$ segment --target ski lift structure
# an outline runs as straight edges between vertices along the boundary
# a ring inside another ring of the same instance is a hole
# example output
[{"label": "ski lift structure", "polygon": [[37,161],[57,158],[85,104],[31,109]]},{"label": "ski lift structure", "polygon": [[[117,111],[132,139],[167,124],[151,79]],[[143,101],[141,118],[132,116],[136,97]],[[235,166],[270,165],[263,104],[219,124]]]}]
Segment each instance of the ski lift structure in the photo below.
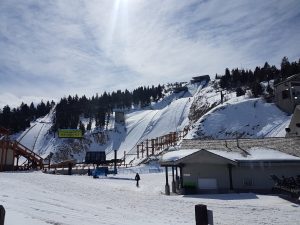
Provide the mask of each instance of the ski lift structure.
[{"label": "ski lift structure", "polygon": [[[117,163],[121,163],[122,161],[121,159],[117,159],[117,150],[115,150],[114,153],[114,159],[108,160],[106,159],[106,155],[104,151],[90,151],[86,153],[85,160],[85,164],[92,164],[98,166],[88,175],[92,175],[95,178],[99,178],[99,176],[106,176],[109,174],[117,174]],[[108,168],[112,165],[113,165],[113,170],[109,170]]]}]

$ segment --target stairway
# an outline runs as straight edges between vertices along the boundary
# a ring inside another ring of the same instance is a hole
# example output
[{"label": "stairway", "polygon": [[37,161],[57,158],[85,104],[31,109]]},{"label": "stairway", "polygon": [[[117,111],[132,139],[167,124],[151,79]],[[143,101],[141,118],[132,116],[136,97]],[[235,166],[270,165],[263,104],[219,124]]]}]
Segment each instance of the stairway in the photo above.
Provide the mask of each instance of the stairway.
[{"label": "stairway", "polygon": [[12,142],[10,142],[10,144],[11,148],[15,150],[16,155],[21,156],[22,156],[28,160],[30,163],[31,161],[31,167],[34,169],[42,169],[43,167],[43,158],[42,158],[34,152],[27,148],[27,147],[16,141]]}]

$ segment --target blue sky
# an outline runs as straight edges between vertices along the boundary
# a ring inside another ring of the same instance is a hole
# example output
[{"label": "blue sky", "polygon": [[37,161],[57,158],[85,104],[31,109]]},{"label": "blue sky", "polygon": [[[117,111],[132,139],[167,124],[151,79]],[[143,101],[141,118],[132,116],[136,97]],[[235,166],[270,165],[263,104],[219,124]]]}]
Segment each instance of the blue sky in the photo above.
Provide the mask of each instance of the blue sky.
[{"label": "blue sky", "polygon": [[227,1],[221,0],[95,0],[51,0],[46,1],[30,0],[0,0],[0,108],[7,104],[17,107],[22,101],[27,103],[51,99],[58,100],[64,96],[77,94],[89,96],[119,89],[133,89],[139,86],[179,81],[188,81],[192,76],[204,74],[223,74],[226,67],[240,67],[252,69],[257,65],[263,65],[265,61],[278,66],[283,56],[287,56],[290,61],[298,60],[300,56],[300,0],[231,0]]}]

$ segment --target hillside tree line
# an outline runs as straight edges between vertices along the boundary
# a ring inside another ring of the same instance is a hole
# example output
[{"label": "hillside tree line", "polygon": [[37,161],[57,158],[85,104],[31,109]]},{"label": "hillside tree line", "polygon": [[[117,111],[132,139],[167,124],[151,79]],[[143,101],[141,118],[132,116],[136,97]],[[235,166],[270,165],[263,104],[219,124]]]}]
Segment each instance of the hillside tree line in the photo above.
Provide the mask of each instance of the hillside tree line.
[{"label": "hillside tree line", "polygon": [[50,109],[56,104],[52,101],[51,104],[48,100],[45,104],[42,100],[40,103],[35,106],[33,102],[29,106],[26,104],[22,103],[19,107],[11,109],[8,105],[4,106],[2,110],[0,110],[0,127],[3,127],[8,129],[13,133],[14,133],[25,130],[26,128],[30,127],[30,122],[34,121],[37,118],[44,116],[49,113]]},{"label": "hillside tree line", "polygon": [[[56,112],[53,130],[57,132],[57,129],[75,129],[80,128],[84,132],[91,129],[92,118],[96,121],[96,127],[104,127],[108,125],[110,115],[114,109],[130,109],[134,105],[142,107],[148,106],[151,102],[156,101],[163,97],[163,86],[159,85],[156,87],[140,87],[135,89],[131,92],[126,89],[125,91],[118,90],[118,91],[110,93],[105,92],[101,95],[92,96],[91,98],[87,98],[85,95],[81,97],[75,96],[70,96],[63,98],[59,102],[56,107]],[[90,122],[88,123],[86,127],[80,122],[80,116],[82,115],[86,118],[90,118]]]},{"label": "hillside tree line", "polygon": [[[235,89],[238,96],[244,94],[244,89],[250,89],[255,97],[261,96],[263,92],[263,89],[260,84],[262,82],[268,82],[268,85],[270,80],[274,80],[274,84],[278,83],[286,78],[295,74],[300,73],[300,60],[290,63],[287,57],[284,57],[281,62],[280,69],[276,68],[273,64],[271,67],[267,61],[263,67],[256,67],[254,71],[250,70],[239,69],[237,68],[230,71],[227,67],[225,70],[225,74],[221,77],[217,75],[216,76],[217,79],[220,79],[220,87],[224,89]],[[266,91],[271,95],[273,94],[273,90],[269,84]]]}]

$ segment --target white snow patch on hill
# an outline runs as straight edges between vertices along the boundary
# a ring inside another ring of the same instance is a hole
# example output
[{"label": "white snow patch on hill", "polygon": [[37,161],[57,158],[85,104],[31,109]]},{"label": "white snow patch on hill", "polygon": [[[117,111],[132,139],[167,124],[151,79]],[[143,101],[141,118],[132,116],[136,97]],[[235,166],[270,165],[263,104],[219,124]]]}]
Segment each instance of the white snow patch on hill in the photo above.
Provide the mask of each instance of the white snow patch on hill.
[{"label": "white snow patch on hill", "polygon": [[287,126],[290,121],[291,117],[287,115],[276,107],[274,104],[268,103],[261,99],[247,99],[243,96],[234,98],[214,108],[209,112],[198,120],[193,129],[186,138],[188,139],[195,138],[212,138],[219,139],[247,137],[258,138],[264,137],[285,136],[284,128]]},{"label": "white snow patch on hill", "polygon": [[52,123],[52,119],[54,115],[54,109],[52,109],[46,116],[42,118],[38,118],[36,121],[32,123],[30,128],[26,129],[18,138],[17,141],[18,141],[23,145],[37,153],[43,157],[46,157],[52,150],[53,152],[53,145],[55,141],[54,135],[50,131],[51,126],[53,125]]}]

